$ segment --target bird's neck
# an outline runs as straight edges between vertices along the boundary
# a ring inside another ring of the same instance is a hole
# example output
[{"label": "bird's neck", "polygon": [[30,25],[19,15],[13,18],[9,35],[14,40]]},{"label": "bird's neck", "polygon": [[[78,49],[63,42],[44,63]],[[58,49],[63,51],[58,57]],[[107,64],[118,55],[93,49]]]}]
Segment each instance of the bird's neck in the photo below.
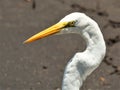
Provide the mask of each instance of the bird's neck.
[{"label": "bird's neck", "polygon": [[[68,63],[65,70],[64,77],[63,81],[62,90],[79,90],[79,89],[82,85],[83,81],[85,80],[87,76],[91,74],[98,66],[101,62],[104,57],[106,49],[105,44],[102,33],[101,32],[98,27],[94,27],[90,26],[91,27],[87,27],[80,31],[79,29],[75,31],[74,32],[78,34],[81,34],[84,39],[85,39],[86,43],[86,49],[82,54],[81,52],[81,56],[76,54],[75,55]],[[86,58],[87,54],[89,59],[89,61],[86,61],[86,59],[82,62],[81,60],[83,59],[80,57],[84,57]],[[88,66],[89,67],[84,66],[84,64],[85,62]],[[95,64],[93,66],[91,63],[91,62]],[[89,57],[90,56],[92,56],[92,58]],[[71,32],[74,30],[69,31]],[[81,58],[78,58],[79,57]]]},{"label": "bird's neck", "polygon": [[92,55],[97,55],[101,58],[102,56],[103,58],[105,54],[106,48],[103,36],[98,26],[96,24],[96,27],[93,27],[92,25],[85,28],[85,29],[81,31],[82,35],[81,33],[82,36],[86,42],[86,50],[83,52],[85,52]]}]

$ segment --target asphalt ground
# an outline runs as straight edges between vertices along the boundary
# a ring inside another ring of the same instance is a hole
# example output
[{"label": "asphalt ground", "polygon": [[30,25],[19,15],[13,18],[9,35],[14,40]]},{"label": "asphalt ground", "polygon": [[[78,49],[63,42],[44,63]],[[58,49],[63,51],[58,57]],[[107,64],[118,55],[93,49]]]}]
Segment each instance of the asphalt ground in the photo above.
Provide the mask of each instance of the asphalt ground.
[{"label": "asphalt ground", "polygon": [[34,0],[36,1],[28,0],[0,0],[0,90],[60,90],[61,88],[62,79],[65,66],[70,59],[76,52],[85,50],[85,43],[83,39],[79,36],[71,34],[67,35],[52,36],[48,37],[27,45],[23,44],[23,41],[38,32],[58,22],[62,18],[66,15],[72,12],[82,12],[86,14],[95,20],[99,25],[101,29],[105,39],[107,47],[107,53],[105,58],[99,68],[94,71],[87,79],[84,84],[81,90],[120,90],[120,0],[42,0]]}]

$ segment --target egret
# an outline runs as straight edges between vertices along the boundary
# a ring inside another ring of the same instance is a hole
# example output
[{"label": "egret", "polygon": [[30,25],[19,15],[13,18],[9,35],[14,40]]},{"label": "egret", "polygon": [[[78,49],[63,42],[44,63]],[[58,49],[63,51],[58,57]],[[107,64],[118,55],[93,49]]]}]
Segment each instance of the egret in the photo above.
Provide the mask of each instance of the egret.
[{"label": "egret", "polygon": [[66,16],[62,19],[56,24],[42,31],[35,35],[34,35],[30,38],[23,42],[25,43],[29,43],[31,42],[42,38],[53,34],[63,34],[74,33],[82,36],[86,43],[86,49],[82,52],[77,52],[69,62],[67,64],[64,73],[62,85],[62,90],[79,90],[82,85],[84,80],[99,66],[103,59],[105,55],[106,51],[106,47],[104,39],[99,27],[97,23],[92,19],[85,14],[83,13],[78,12],[74,12]]}]

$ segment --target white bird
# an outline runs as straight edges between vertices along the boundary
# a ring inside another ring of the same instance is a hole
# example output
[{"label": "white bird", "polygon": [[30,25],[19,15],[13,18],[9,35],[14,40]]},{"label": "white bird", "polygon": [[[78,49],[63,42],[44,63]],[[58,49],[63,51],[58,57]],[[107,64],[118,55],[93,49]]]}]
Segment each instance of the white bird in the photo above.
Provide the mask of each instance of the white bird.
[{"label": "white bird", "polygon": [[103,59],[105,55],[106,51],[106,47],[103,36],[97,23],[89,17],[83,13],[75,12],[66,16],[62,19],[56,24],[44,30],[33,36],[24,42],[24,43],[28,43],[47,36],[53,34],[62,34],[73,33],[81,35],[86,42],[86,50],[82,52],[77,52],[73,57],[68,63],[65,69],[64,74],[62,85],[62,90],[79,90],[87,76],[89,75],[99,66]]}]

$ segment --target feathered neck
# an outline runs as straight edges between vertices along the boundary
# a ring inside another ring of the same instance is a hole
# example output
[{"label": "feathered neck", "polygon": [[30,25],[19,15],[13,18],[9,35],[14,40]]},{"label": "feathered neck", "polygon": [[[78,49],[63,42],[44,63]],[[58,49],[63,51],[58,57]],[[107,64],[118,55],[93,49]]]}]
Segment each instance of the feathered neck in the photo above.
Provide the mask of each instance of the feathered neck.
[{"label": "feathered neck", "polygon": [[[76,27],[78,28],[73,30],[73,28],[68,30],[67,29],[67,33],[69,30],[69,33],[74,33],[79,34],[83,37],[86,42],[86,50],[82,53],[76,53],[73,58],[69,61],[66,67],[63,80],[62,90],[79,90],[79,89],[82,85],[83,81],[85,80],[87,76],[91,74],[99,65],[103,59],[105,55],[106,49],[105,43],[103,37],[103,36],[97,24],[93,25],[95,26],[91,25],[90,25],[84,28],[85,29],[78,27]],[[87,56],[89,59],[88,61],[86,58]],[[92,59],[91,57],[92,55]]]}]

